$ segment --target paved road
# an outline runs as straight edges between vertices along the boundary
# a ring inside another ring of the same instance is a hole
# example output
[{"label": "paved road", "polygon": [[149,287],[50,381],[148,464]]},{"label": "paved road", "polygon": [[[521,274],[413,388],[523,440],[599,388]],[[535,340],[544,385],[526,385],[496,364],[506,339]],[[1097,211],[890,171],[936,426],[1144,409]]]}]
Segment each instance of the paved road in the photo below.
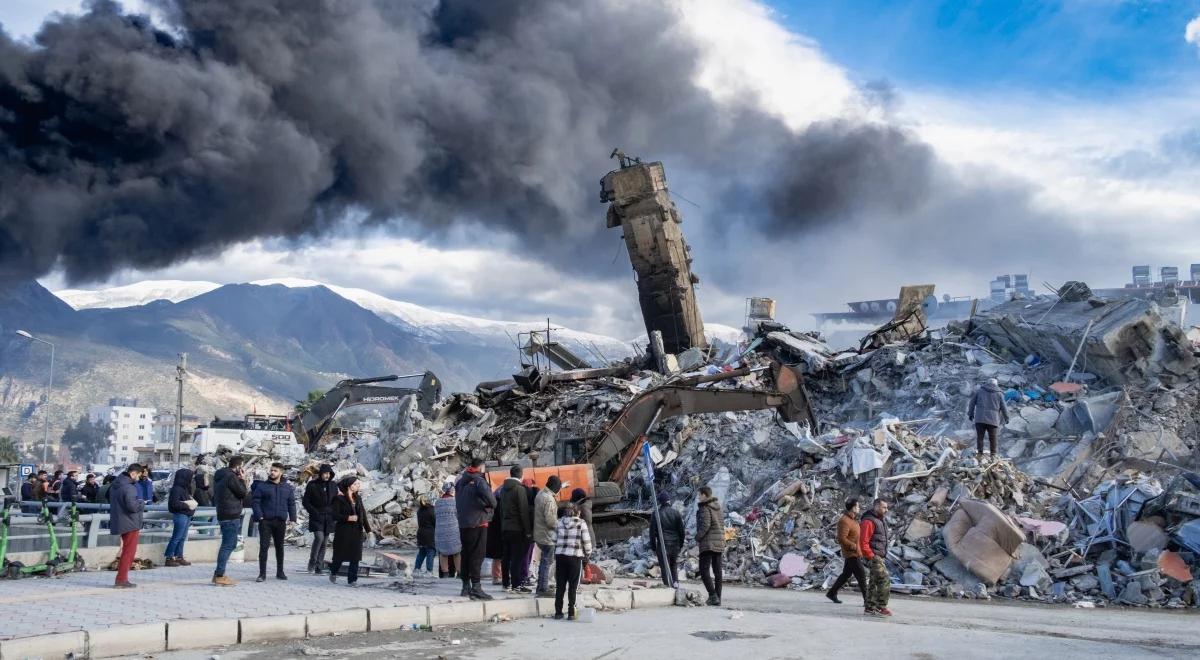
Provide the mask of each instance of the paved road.
[{"label": "paved road", "polygon": [[456,580],[419,579],[413,583],[401,583],[389,578],[359,580],[364,587],[348,589],[343,578],[337,585],[330,584],[327,577],[303,573],[308,554],[305,549],[289,548],[285,561],[291,579],[281,582],[271,577],[263,583],[255,583],[258,562],[229,564],[227,574],[240,582],[236,587],[217,587],[210,584],[214,564],[198,564],[188,567],[150,569],[131,573],[131,580],[140,585],[134,590],[113,590],[114,571],[91,571],[65,574],[54,578],[29,578],[18,580],[0,580],[0,639],[50,633],[94,629],[115,625],[177,620],[317,613],[359,607],[377,607],[457,601],[460,585]]},{"label": "paved road", "polygon": [[[922,599],[893,599],[893,619],[865,619],[851,604],[833,605],[818,594],[729,587],[723,608],[661,608],[599,615],[594,623],[572,623],[536,619],[427,632],[368,633],[299,642],[244,646],[220,651],[222,659],[270,660],[300,656],[374,658],[511,658],[564,657],[603,660],[638,656],[656,658],[740,658],[746,660],[781,658],[867,658],[874,660],[901,658],[916,660],[993,658],[1079,660],[1102,658],[1200,658],[1200,618],[1193,612],[1111,609],[1086,610],[1069,608]],[[159,654],[159,659],[196,660],[211,658],[213,651]]]}]

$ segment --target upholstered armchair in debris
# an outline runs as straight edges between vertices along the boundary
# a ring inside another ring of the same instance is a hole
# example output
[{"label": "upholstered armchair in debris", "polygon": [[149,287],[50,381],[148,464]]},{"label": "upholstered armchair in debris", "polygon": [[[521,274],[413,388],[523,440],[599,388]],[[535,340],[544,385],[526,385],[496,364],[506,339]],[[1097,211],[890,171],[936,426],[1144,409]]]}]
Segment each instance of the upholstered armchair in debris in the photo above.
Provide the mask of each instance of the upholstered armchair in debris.
[{"label": "upholstered armchair in debris", "polygon": [[952,555],[981,580],[992,586],[1007,572],[1021,544],[1025,539],[1024,533],[1001,511],[989,503],[975,500],[959,501],[959,506],[942,530],[943,537]]}]

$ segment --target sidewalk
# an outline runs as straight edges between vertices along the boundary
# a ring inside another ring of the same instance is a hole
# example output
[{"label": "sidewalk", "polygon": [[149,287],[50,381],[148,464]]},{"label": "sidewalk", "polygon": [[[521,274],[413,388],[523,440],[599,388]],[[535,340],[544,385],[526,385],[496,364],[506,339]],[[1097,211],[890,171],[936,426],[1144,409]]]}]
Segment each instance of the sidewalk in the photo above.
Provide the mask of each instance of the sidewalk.
[{"label": "sidewalk", "polygon": [[[133,571],[130,579],[139,586],[125,591],[112,588],[115,571],[92,571],[65,574],[59,577],[0,580],[0,660],[6,660],[26,644],[61,643],[64,648],[78,648],[81,643],[99,657],[96,645],[100,639],[119,637],[124,626],[131,636],[145,631],[159,650],[177,645],[165,640],[176,626],[198,631],[205,620],[233,628],[231,643],[249,641],[248,630],[255,626],[292,625],[291,632],[280,632],[281,638],[314,636],[324,617],[306,619],[306,615],[340,612],[360,617],[360,629],[380,629],[379,622],[396,620],[398,612],[420,624],[481,622],[497,614],[517,618],[550,612],[550,602],[527,595],[505,594],[485,576],[483,588],[497,599],[484,607],[459,596],[462,584],[456,579],[385,577],[359,579],[359,588],[347,588],[344,578],[332,585],[326,575],[318,576],[304,572],[308,550],[289,547],[285,562],[288,581],[275,580],[273,552],[266,582],[256,584],[257,562],[230,563],[226,574],[239,582],[235,587],[218,587],[211,584],[213,564]],[[611,609],[628,609],[636,604],[627,582],[602,588],[581,586],[580,603]],[[657,605],[666,605],[674,593],[660,588],[653,595]],[[637,606],[651,606],[648,593]],[[369,561],[373,554],[367,550],[363,559]]]}]

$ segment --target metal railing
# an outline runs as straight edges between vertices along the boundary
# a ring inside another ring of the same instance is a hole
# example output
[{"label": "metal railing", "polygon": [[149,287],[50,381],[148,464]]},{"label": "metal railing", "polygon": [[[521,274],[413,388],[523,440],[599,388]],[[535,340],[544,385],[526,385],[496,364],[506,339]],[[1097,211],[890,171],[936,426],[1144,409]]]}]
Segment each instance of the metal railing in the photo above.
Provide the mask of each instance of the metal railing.
[{"label": "metal railing", "polygon": [[[11,510],[8,543],[8,553],[48,551],[50,544],[45,522],[40,520],[41,502],[26,501]],[[120,537],[109,533],[109,503],[77,503],[79,548],[94,548],[120,545]],[[166,543],[171,537],[174,525],[173,516],[164,503],[145,506],[139,543]],[[199,507],[193,517],[188,532],[188,540],[219,539],[220,533],[215,507]],[[61,549],[69,548],[71,537],[70,504],[62,502],[46,502],[55,519],[54,531]],[[246,508],[241,513],[241,535],[244,539],[250,534],[252,509]]]}]

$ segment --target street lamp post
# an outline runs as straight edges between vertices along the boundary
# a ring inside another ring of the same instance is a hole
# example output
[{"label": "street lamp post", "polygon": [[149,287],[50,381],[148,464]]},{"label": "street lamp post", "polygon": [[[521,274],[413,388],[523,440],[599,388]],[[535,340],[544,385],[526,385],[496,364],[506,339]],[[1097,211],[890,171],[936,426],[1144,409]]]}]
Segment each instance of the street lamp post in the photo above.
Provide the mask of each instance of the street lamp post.
[{"label": "street lamp post", "polygon": [[29,340],[46,344],[50,347],[50,363],[49,376],[44,398],[44,427],[42,461],[43,466],[47,463],[48,440],[49,426],[49,412],[50,396],[53,386],[54,364],[55,346],[52,342],[36,337],[24,330],[19,330],[15,333]]}]

